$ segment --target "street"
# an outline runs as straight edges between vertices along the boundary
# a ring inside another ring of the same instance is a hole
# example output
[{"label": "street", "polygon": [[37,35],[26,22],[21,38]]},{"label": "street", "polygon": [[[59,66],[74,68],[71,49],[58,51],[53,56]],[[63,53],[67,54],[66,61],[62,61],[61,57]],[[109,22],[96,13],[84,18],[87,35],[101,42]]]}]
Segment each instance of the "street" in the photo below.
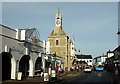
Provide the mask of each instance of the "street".
[{"label": "street", "polygon": [[28,78],[24,80],[20,81],[14,80],[5,81],[1,84],[25,84],[23,83],[30,84],[75,84],[73,83],[77,84],[119,84],[120,82],[118,83],[118,82],[120,79],[120,78],[114,75],[111,75],[109,72],[103,71],[104,72],[100,71],[95,71],[93,69],[91,73],[86,73],[82,71],[76,71],[70,72],[67,74],[61,74],[61,76],[58,76],[57,80],[52,80],[48,82],[44,82],[43,79],[44,78],[38,77],[32,78]]},{"label": "street", "polygon": [[72,83],[76,83],[79,84],[77,83],[82,84],[80,83],[85,84],[89,84],[87,83],[92,84],[113,84],[113,80],[111,76],[106,72],[93,71],[90,73],[82,73],[78,76],[70,79],[67,79],[63,81],[60,82],[62,83],[66,83],[66,82],[70,83],[74,84]]}]

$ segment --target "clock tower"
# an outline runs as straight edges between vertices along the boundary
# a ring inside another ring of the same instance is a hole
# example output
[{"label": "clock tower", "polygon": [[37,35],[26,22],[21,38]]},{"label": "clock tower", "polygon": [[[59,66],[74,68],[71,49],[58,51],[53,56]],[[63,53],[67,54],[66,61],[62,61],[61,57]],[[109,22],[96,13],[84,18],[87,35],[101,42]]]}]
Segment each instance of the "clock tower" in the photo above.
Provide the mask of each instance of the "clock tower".
[{"label": "clock tower", "polygon": [[62,60],[63,64],[62,62],[64,71],[66,66],[67,67],[68,65],[68,72],[70,70],[70,66],[72,65],[69,65],[73,63],[70,63],[70,58],[69,54],[70,56],[69,52],[72,50],[70,50],[71,48],[69,46],[70,43],[68,41],[69,37],[67,35],[64,31],[63,27],[62,26],[62,17],[59,10],[58,11],[55,17],[55,26],[51,33],[49,34],[48,39],[49,43],[50,43],[49,47],[50,51],[50,54],[56,53],[56,56],[61,57],[63,61]]},{"label": "clock tower", "polygon": [[55,26],[60,27],[62,26],[62,17],[59,10],[58,11],[55,18]]}]

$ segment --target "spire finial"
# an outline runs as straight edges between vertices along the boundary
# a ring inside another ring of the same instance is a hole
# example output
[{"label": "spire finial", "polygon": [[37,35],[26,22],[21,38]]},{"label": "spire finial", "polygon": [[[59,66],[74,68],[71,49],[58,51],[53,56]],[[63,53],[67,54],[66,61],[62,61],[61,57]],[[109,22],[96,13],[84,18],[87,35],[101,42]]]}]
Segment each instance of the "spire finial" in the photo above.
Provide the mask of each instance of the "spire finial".
[{"label": "spire finial", "polygon": [[58,8],[58,14],[60,14],[60,8]]}]

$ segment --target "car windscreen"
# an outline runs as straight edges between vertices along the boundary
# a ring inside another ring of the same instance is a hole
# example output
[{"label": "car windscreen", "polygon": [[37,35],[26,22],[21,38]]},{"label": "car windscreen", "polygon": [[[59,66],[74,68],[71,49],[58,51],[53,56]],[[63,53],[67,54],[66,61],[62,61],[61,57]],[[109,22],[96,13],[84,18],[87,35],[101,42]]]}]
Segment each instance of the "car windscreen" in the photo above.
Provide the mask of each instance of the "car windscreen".
[{"label": "car windscreen", "polygon": [[104,66],[100,65],[97,67],[100,68]]},{"label": "car windscreen", "polygon": [[84,67],[87,69],[89,69],[89,67]]}]

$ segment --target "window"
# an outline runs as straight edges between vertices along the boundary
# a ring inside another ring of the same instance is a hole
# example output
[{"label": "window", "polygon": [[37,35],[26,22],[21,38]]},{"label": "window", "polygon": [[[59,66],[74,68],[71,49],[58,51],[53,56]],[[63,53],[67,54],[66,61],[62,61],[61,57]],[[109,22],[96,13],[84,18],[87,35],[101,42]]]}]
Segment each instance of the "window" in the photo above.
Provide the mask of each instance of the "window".
[{"label": "window", "polygon": [[57,41],[56,39],[56,45],[60,44],[59,43],[58,39]]},{"label": "window", "polygon": [[92,62],[92,60],[89,61]]}]

